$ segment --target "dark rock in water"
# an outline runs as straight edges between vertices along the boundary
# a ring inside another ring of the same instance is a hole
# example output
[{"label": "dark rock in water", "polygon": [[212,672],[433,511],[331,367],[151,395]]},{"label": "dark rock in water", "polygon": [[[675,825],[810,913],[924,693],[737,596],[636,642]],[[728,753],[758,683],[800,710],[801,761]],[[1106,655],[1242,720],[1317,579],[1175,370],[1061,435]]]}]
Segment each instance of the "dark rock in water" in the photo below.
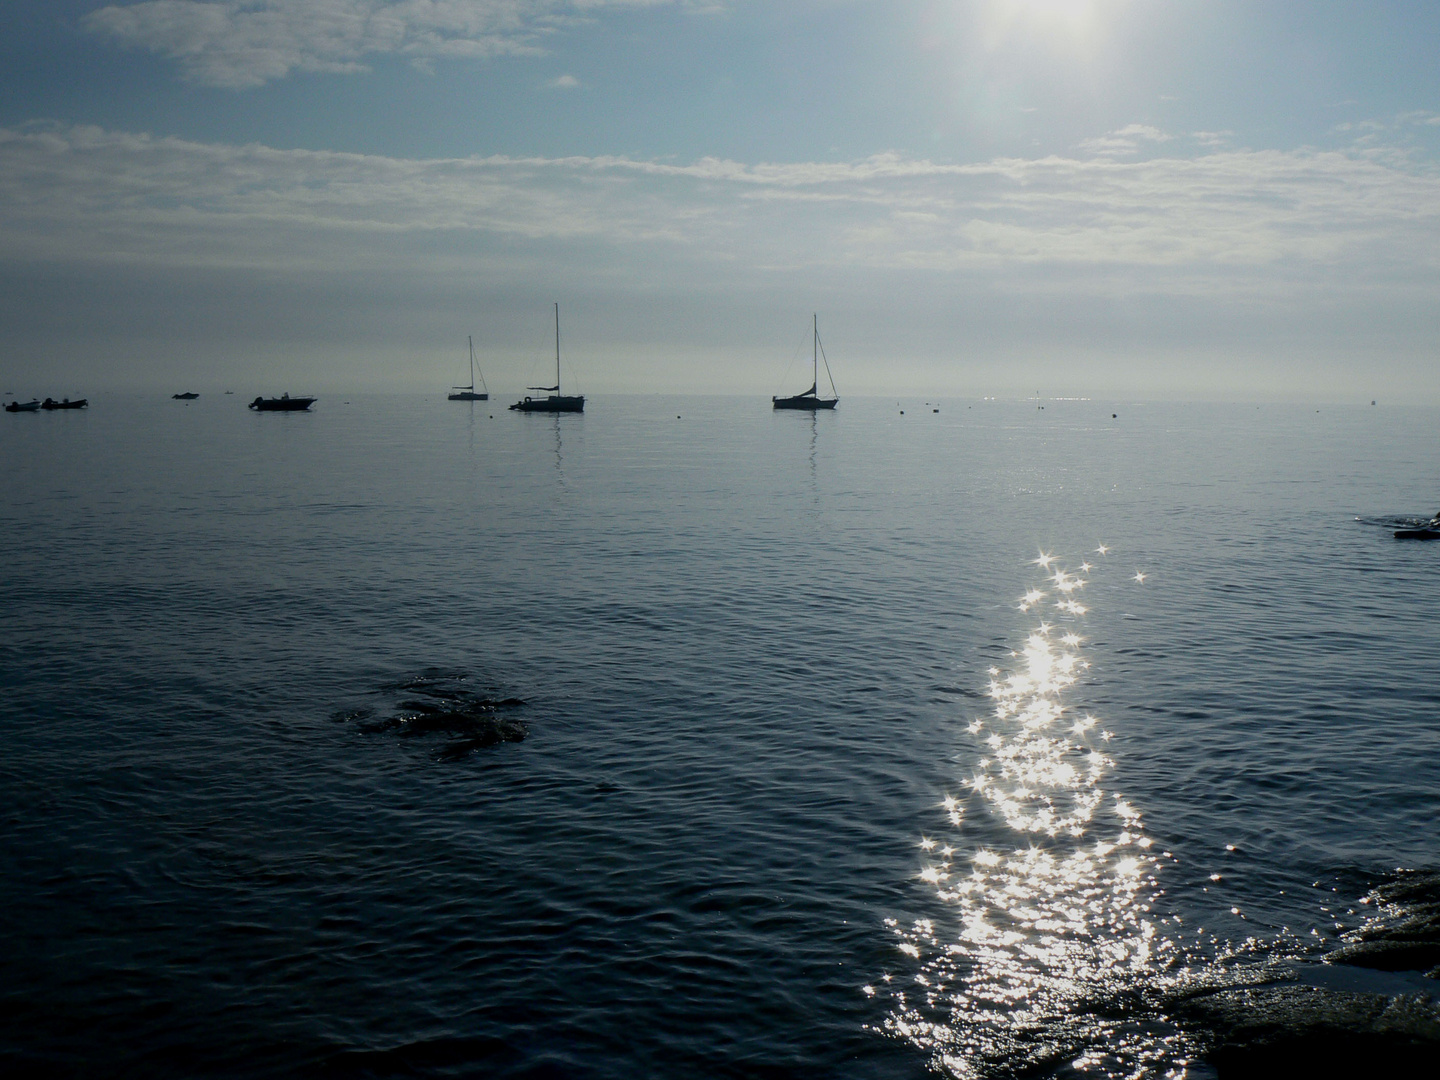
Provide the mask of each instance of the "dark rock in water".
[{"label": "dark rock in water", "polygon": [[[1206,1055],[1223,1080],[1296,1075],[1321,1078],[1437,1075],[1440,1052],[1440,982],[1435,992],[1365,992],[1283,983],[1215,991],[1193,996],[1172,1006],[1175,1018],[1210,1032],[1211,1048]],[[1375,911],[1364,926],[1343,936],[1344,945],[1322,958],[1328,964],[1365,968],[1380,972],[1417,972],[1407,978],[1409,987],[1423,982],[1418,972],[1440,977],[1440,873],[1402,872],[1376,887],[1361,902]],[[1365,977],[1371,985],[1394,977],[1374,975]]]},{"label": "dark rock in water", "polygon": [[395,703],[392,710],[382,715],[371,709],[357,709],[335,714],[334,720],[353,721],[360,730],[370,734],[395,733],[403,737],[448,736],[453,740],[436,751],[436,759],[443,761],[459,760],[478,750],[501,743],[523,741],[529,730],[521,718],[503,714],[526,704],[522,699],[481,697],[466,685],[466,675],[429,671],[419,676],[382,689],[379,693],[417,695]]},{"label": "dark rock in water", "polygon": [[1289,985],[1231,990],[1189,1000],[1177,1010],[1177,1017],[1215,1032],[1216,1044],[1206,1056],[1223,1080],[1301,1076],[1320,1078],[1396,1077],[1429,1074],[1440,1052],[1440,1007],[1423,995],[1386,996]]},{"label": "dark rock in water", "polygon": [[1371,940],[1352,943],[1330,953],[1325,957],[1327,963],[1343,964],[1383,971],[1429,971],[1440,967],[1440,942]]},{"label": "dark rock in water", "polygon": [[1344,945],[1325,957],[1326,962],[1390,971],[1430,971],[1433,976],[1440,971],[1440,873],[1425,871],[1404,871],[1376,887],[1362,900],[1363,905],[1374,905],[1374,915],[1364,926],[1344,936]]}]

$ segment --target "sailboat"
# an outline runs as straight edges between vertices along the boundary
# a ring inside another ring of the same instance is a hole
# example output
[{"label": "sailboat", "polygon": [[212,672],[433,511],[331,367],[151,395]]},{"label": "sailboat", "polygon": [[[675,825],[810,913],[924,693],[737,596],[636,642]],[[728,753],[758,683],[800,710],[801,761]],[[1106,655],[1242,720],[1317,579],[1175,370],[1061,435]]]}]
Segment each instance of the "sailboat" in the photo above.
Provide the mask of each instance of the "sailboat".
[{"label": "sailboat", "polygon": [[527,396],[521,401],[509,406],[511,411],[534,412],[583,412],[585,400],[583,395],[566,396],[561,394],[560,380],[560,338],[558,308],[558,301],[555,305],[556,351],[556,384],[552,387],[527,387],[526,389],[545,392],[548,396],[544,398],[534,398]]},{"label": "sailboat", "polygon": [[800,394],[787,397],[772,396],[773,409],[807,410],[834,409],[838,401],[838,393],[835,388],[827,361],[827,377],[830,382],[833,396],[829,398],[818,397],[818,361],[823,354],[818,335],[818,318],[812,314],[812,387]]},{"label": "sailboat", "polygon": [[488,400],[488,390],[481,372],[480,379],[484,391],[476,393],[475,386],[476,368],[473,347],[473,337],[466,337],[469,344],[469,353],[471,376],[471,383],[467,386],[455,386],[450,389],[457,391],[448,395],[448,400],[469,401],[481,401]]}]

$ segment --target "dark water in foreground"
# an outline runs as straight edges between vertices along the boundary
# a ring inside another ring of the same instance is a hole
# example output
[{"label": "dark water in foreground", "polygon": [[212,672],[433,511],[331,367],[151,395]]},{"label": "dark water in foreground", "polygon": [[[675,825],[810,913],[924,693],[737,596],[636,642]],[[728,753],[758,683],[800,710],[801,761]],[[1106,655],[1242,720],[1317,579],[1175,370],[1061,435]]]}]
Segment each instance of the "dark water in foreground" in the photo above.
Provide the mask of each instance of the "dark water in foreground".
[{"label": "dark water in foreground", "polygon": [[[1195,1044],[1146,1005],[1154,989],[1211,969],[1322,948],[1370,881],[1392,867],[1440,864],[1439,545],[1394,542],[1386,524],[1440,508],[1434,413],[1422,410],[948,402],[845,401],[833,416],[773,415],[761,400],[592,398],[585,416],[535,417],[430,398],[323,398],[312,415],[250,415],[236,397],[205,396],[193,403],[96,396],[88,413],[0,416],[0,925],[0,1066],[61,1074],[663,1077],[1007,1075],[1043,1059],[1060,1072],[1183,1071]],[[444,760],[451,736],[369,730],[355,717],[398,709],[417,678],[523,700],[528,737]]]}]

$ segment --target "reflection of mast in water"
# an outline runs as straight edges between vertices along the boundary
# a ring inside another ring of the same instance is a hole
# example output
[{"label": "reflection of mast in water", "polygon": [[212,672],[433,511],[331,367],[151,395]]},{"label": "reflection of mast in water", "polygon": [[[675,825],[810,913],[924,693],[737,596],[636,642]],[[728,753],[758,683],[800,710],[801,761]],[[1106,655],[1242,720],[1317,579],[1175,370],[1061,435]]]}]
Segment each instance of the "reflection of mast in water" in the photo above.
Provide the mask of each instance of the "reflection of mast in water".
[{"label": "reflection of mast in water", "polygon": [[563,451],[561,427],[562,421],[558,412],[553,418],[555,437],[555,466],[558,478],[563,486],[564,481],[563,462]]},{"label": "reflection of mast in water", "polygon": [[[1183,1060],[1186,1050],[1180,1032],[1155,1022],[1125,1025],[1115,1020],[1121,1001],[1132,1016],[1140,998],[1153,1000],[1178,949],[1158,931],[1150,909],[1156,894],[1156,859],[1136,808],[1100,785],[1112,762],[1100,749],[1112,739],[1092,715],[1073,712],[1061,699],[1089,663],[1081,658],[1075,625],[1086,610],[1077,600],[1092,567],[1083,563],[1077,573],[1051,568],[1054,558],[1043,555],[1036,563],[1049,575],[1044,588],[1032,588],[1020,601],[1021,612],[1044,611],[1047,617],[1029,634],[1010,671],[990,668],[993,713],[968,725],[983,746],[966,796],[947,796],[941,804],[956,835],[948,842],[922,836],[925,864],[919,877],[936,891],[937,915],[905,926],[889,919],[910,976],[884,973],[882,987],[865,987],[866,994],[889,993],[893,1005],[884,1027],[926,1051],[938,1069],[957,1076],[1017,1073],[1080,1054],[1103,1075],[1137,1074],[1160,1059]],[[988,812],[974,828],[1000,841],[958,851],[967,805]]]},{"label": "reflection of mast in water", "polygon": [[809,461],[812,486],[812,492],[818,495],[817,451],[818,437],[818,413],[811,411],[811,429]]}]

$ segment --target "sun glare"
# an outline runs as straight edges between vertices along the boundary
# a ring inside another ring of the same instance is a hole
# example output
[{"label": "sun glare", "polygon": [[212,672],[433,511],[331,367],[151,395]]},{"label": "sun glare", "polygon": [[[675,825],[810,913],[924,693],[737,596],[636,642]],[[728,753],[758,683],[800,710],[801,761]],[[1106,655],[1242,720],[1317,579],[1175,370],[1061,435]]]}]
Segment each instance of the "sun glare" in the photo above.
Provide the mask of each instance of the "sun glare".
[{"label": "sun glare", "polygon": [[1001,5],[1017,13],[1033,18],[1078,22],[1091,17],[1096,6],[1094,0],[998,0]]},{"label": "sun glare", "polygon": [[1122,0],[989,0],[981,10],[986,43],[990,49],[999,49],[1025,41],[1031,44],[1048,41],[1051,46],[1086,53],[1099,44],[1105,27],[1113,22]]}]

